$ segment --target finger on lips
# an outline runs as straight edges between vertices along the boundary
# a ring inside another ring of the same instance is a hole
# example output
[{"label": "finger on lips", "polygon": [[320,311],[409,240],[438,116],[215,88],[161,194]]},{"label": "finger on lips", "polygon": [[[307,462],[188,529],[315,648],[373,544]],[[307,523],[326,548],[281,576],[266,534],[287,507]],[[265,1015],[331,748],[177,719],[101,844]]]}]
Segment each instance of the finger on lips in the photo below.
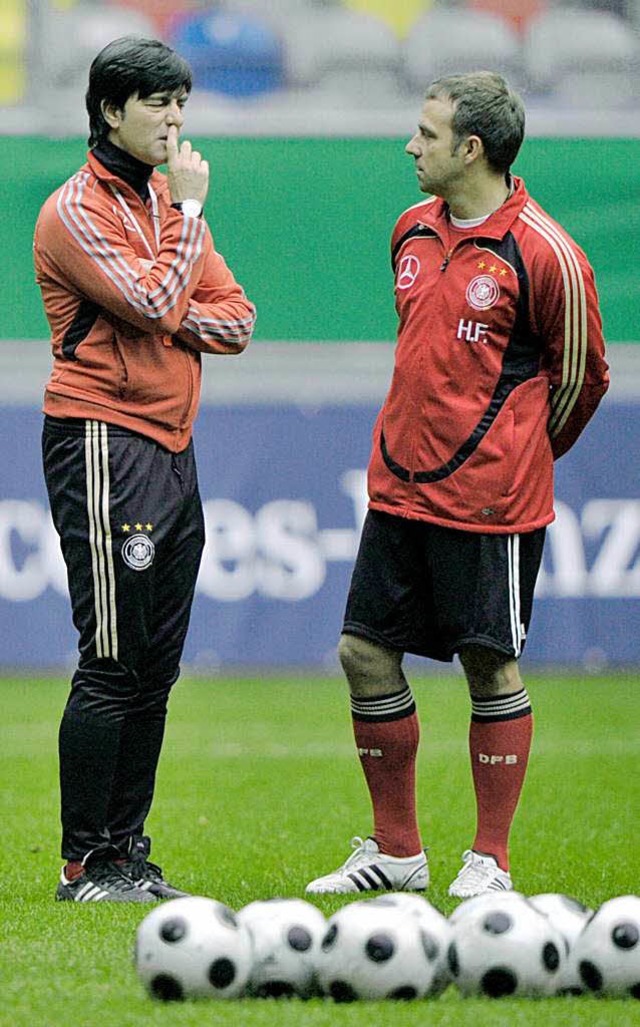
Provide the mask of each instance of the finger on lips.
[{"label": "finger on lips", "polygon": [[175,157],[177,154],[177,129],[170,127],[168,131],[166,141],[167,151],[170,157]]}]

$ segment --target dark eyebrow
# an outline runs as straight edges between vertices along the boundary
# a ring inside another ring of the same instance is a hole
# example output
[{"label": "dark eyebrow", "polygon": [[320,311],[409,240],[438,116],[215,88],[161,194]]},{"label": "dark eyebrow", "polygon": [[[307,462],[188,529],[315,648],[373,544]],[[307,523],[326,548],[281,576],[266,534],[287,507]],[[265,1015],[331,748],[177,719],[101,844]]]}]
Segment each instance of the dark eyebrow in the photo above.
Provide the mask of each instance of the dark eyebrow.
[{"label": "dark eyebrow", "polygon": [[189,93],[185,92],[181,92],[177,94],[174,92],[165,91],[163,92],[156,92],[149,95],[146,99],[150,100],[166,102],[175,97],[179,102],[183,101],[185,102],[189,97]]}]

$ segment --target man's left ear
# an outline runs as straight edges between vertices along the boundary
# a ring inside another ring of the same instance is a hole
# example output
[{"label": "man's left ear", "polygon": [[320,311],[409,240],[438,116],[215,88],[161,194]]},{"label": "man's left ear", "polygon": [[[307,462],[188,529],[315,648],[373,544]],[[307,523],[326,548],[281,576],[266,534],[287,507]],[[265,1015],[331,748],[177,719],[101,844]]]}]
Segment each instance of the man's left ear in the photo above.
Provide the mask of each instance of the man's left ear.
[{"label": "man's left ear", "polygon": [[484,146],[480,137],[476,135],[471,135],[466,139],[465,146],[465,160],[467,164],[469,164],[478,159],[484,152]]}]

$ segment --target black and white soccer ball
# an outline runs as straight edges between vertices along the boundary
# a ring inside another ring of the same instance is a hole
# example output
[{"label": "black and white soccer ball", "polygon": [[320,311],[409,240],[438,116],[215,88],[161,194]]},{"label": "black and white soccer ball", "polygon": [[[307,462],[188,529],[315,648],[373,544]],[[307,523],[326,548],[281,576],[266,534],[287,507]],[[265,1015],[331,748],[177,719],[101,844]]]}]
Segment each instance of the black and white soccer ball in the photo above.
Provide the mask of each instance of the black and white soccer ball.
[{"label": "black and white soccer ball", "polygon": [[194,998],[230,999],[239,996],[246,986],[252,964],[252,944],[248,929],[239,923],[236,915],[229,907],[214,899],[195,896],[187,896],[168,901],[154,908],[140,924],[136,935],[135,962],[138,975],[151,997],[166,1001]]},{"label": "black and white soccer ball", "polygon": [[447,958],[448,947],[452,937],[452,928],[447,918],[425,898],[419,894],[406,892],[394,892],[369,901],[383,905],[390,905],[401,910],[418,920],[421,934],[421,942],[432,970],[431,982],[425,993],[425,997],[436,997],[444,991],[451,981]]},{"label": "black and white soccer ball", "polygon": [[576,941],[589,919],[593,915],[593,911],[575,898],[561,893],[543,893],[528,897],[529,902],[537,909],[548,917],[551,922],[558,930],[564,939],[568,956],[558,981],[557,992],[565,994],[579,994],[585,990],[582,984],[574,962],[571,957]]},{"label": "black and white soccer ball", "polygon": [[512,902],[519,905],[525,897],[522,893],[511,890],[499,893],[493,892],[488,892],[465,899],[457,906],[449,916],[449,922],[452,927],[473,914],[486,908],[492,909],[498,895],[502,905],[508,904]]},{"label": "black and white soccer ball", "polygon": [[321,954],[318,966],[318,978],[323,994],[332,998],[337,1002],[349,1002],[357,1000],[398,999],[408,1000],[425,996],[433,982],[433,955],[430,940],[425,944],[418,918],[405,909],[374,899],[356,901],[346,906],[330,917],[321,947]]},{"label": "black and white soccer ball", "polygon": [[249,903],[238,912],[238,921],[250,931],[253,947],[253,960],[247,990],[249,994],[259,997],[274,997],[295,996],[306,998],[318,993],[316,971],[321,942],[326,932],[326,919],[318,908],[305,900],[294,898],[276,898]]},{"label": "black and white soccer ball", "polygon": [[572,961],[585,989],[590,992],[609,997],[632,997],[640,1000],[640,896],[626,895],[612,898],[602,904],[587,923],[576,941],[572,955]]},{"label": "black and white soccer ball", "polygon": [[494,998],[506,996],[533,997],[549,996],[555,993],[567,959],[564,939],[546,916],[540,912],[520,893],[506,892],[502,894],[492,893],[470,900],[468,908],[451,919],[453,936],[448,952],[449,968],[455,983],[464,996],[483,995]]}]

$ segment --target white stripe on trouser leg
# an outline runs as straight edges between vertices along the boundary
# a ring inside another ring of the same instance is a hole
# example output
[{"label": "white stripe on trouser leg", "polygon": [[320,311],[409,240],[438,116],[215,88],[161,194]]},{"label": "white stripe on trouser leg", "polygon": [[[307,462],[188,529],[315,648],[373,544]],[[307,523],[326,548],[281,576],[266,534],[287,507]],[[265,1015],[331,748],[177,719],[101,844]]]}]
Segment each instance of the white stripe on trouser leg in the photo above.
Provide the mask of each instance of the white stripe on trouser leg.
[{"label": "white stripe on trouser leg", "polygon": [[85,456],[87,499],[87,510],[89,526],[89,541],[91,557],[96,625],[96,654],[99,659],[103,656],[101,631],[102,619],[102,614],[98,562],[98,554],[96,542],[96,528],[93,503],[93,496],[94,486],[93,482],[94,474],[92,450],[92,422],[87,420],[85,424]]},{"label": "white stripe on trouser leg", "polygon": [[519,657],[521,653],[522,641],[522,633],[520,613],[520,586],[519,563],[519,535],[515,534],[508,537],[508,562],[510,620],[512,640],[515,656]]},{"label": "white stripe on trouser leg", "polygon": [[92,498],[94,519],[96,527],[96,546],[98,566],[98,580],[97,585],[100,597],[100,606],[102,615],[99,630],[103,657],[109,655],[108,613],[107,598],[106,565],[104,550],[104,541],[101,517],[101,494],[103,486],[100,461],[99,422],[91,421],[92,455],[94,472],[93,477],[93,493]]},{"label": "white stripe on trouser leg", "polygon": [[522,651],[523,633],[523,628],[521,614],[520,568],[520,537],[517,533],[513,538],[513,550],[514,554],[513,561],[514,593],[514,617],[517,640],[517,655],[520,656]]},{"label": "white stripe on trouser leg", "polygon": [[118,649],[115,586],[115,575],[113,563],[112,542],[109,511],[110,479],[109,474],[108,433],[107,424],[102,423],[100,427],[101,437],[102,462],[104,486],[102,494],[102,510],[105,535],[105,549],[107,565],[109,614],[111,655],[114,659],[118,659]]},{"label": "white stripe on trouser leg", "polygon": [[96,623],[96,655],[100,658],[110,656],[117,659],[117,630],[115,596],[115,584],[109,515],[109,483],[107,426],[96,421],[86,421],[85,448],[87,483],[87,502]]}]

